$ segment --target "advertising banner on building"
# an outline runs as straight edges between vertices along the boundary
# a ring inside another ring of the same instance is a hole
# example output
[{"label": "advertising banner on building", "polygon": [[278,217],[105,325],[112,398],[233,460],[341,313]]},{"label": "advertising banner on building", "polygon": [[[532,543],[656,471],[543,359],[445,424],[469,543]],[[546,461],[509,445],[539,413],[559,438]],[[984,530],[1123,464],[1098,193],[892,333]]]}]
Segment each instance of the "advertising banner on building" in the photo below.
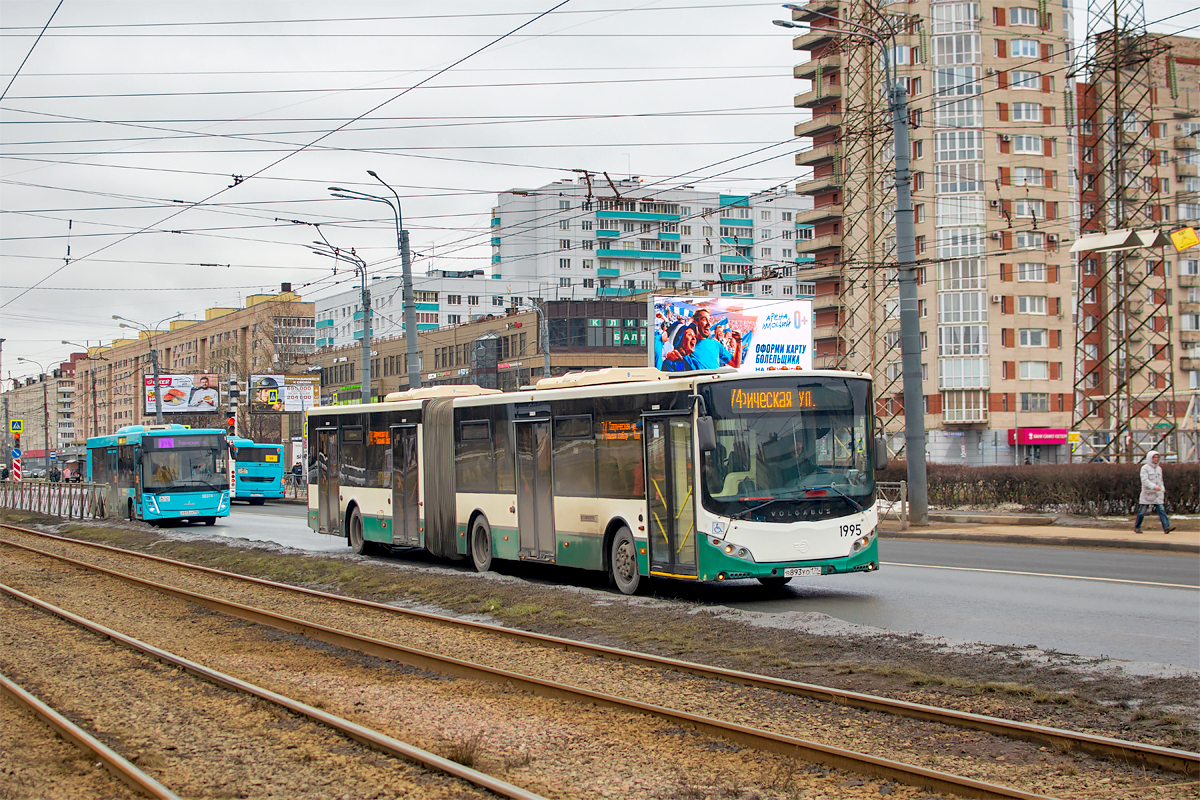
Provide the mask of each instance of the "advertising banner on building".
[{"label": "advertising banner on building", "polygon": [[301,412],[319,405],[320,379],[312,375],[298,376],[277,375],[251,375],[250,388],[250,412],[255,413],[270,413]]},{"label": "advertising banner on building", "polygon": [[650,365],[667,372],[688,372],[728,366],[751,372],[785,369],[812,369],[812,302],[808,300],[763,300],[757,299],[654,296],[651,300],[651,316],[653,323],[649,353]]},{"label": "advertising banner on building", "polygon": [[[214,374],[168,375],[159,374],[158,389],[162,394],[162,413],[216,413],[220,408],[219,377]],[[145,375],[144,380],[145,414],[156,414],[156,405],[154,375]]]}]

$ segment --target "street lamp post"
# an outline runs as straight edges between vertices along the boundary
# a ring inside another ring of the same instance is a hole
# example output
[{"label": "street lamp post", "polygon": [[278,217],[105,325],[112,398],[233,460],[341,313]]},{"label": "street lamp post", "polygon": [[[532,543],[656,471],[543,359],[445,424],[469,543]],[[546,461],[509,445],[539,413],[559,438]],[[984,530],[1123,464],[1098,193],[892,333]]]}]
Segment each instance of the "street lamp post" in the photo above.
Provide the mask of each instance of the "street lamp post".
[{"label": "street lamp post", "polygon": [[371,301],[365,260],[357,256],[354,250],[345,251],[330,244],[326,240],[322,243],[314,242],[317,247],[309,247],[314,253],[337,260],[344,260],[351,264],[361,277],[361,302],[363,309],[363,322],[361,380],[361,403],[370,403],[372,395],[371,344]]},{"label": "street lamp post", "polygon": [[158,322],[151,328],[135,321],[118,315],[112,315],[112,320],[124,320],[118,327],[138,330],[146,333],[150,339],[150,350],[152,361],[154,385],[156,424],[163,425],[162,406],[162,395],[159,384],[160,371],[156,337],[159,325],[182,315],[181,311]]},{"label": "street lamp post", "polygon": [[[844,35],[862,37],[878,45],[882,51],[892,122],[895,165],[896,208],[895,212],[900,312],[907,476],[910,520],[916,525],[928,525],[928,504],[923,393],[920,358],[919,302],[917,296],[915,233],[911,193],[910,149],[906,87],[898,80],[892,60],[891,47],[877,32],[858,23],[786,3],[785,8],[810,14],[853,26],[856,30],[837,30]],[[774,24],[787,28],[812,28],[789,21],[775,20]],[[894,32],[889,31],[888,36],[894,43]]]},{"label": "street lamp post", "polygon": [[[92,435],[99,435],[98,422],[98,408],[95,369],[94,367],[89,371],[91,375],[91,391],[93,410],[93,414]],[[85,360],[92,361],[106,361],[109,360],[102,357],[94,357],[91,353],[90,345],[84,345],[66,340],[62,340],[61,344],[77,347],[83,347],[88,353]]]},{"label": "street lamp post", "polygon": [[368,174],[392,192],[394,200],[340,187],[328,187],[334,196],[343,199],[356,199],[384,203],[392,209],[394,216],[398,248],[402,263],[402,284],[406,349],[410,390],[420,388],[421,384],[418,343],[418,333],[409,244],[409,233],[403,228],[401,203],[397,191],[371,170],[367,170]]},{"label": "street lamp post", "polygon": [[43,423],[45,462],[45,468],[46,478],[49,475],[51,446],[49,437],[47,375],[44,366],[39,362],[23,357],[19,357],[17,361],[35,364],[39,369],[43,386]]}]

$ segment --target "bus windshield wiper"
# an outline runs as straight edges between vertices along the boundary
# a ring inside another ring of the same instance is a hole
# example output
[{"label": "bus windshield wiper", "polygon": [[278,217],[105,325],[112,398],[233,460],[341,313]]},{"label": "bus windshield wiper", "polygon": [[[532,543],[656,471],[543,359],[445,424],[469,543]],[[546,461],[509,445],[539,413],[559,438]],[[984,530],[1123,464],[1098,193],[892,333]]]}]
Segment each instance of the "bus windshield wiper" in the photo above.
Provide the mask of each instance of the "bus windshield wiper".
[{"label": "bus windshield wiper", "polygon": [[746,508],[732,515],[730,519],[740,519],[751,512],[765,507],[776,502],[784,500],[790,500],[803,499],[804,494],[804,490],[776,494],[770,497],[750,497],[744,498],[744,502],[754,500],[759,501],[758,505]]},{"label": "bus windshield wiper", "polygon": [[812,491],[827,490],[832,491],[837,495],[852,504],[858,512],[862,512],[864,510],[861,504],[831,484],[827,486],[813,487],[808,488],[806,491]]}]

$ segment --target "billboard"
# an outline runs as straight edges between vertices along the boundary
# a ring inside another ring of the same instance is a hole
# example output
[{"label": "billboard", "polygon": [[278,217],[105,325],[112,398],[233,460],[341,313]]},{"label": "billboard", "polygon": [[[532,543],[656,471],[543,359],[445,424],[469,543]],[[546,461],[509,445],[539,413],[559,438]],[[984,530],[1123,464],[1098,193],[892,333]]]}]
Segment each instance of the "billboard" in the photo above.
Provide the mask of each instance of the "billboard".
[{"label": "billboard", "polygon": [[[162,392],[162,413],[213,413],[220,410],[219,377],[214,374],[164,375],[160,374],[158,378],[158,390]],[[156,413],[156,394],[153,375],[145,375],[144,382],[145,413],[148,415]]]},{"label": "billboard", "polygon": [[320,378],[310,375],[301,376],[269,375],[251,375],[249,407],[252,413],[270,413],[301,412],[319,405]]},{"label": "billboard", "polygon": [[813,314],[811,300],[769,300],[714,297],[682,297],[656,296],[651,298],[653,326],[649,354],[651,365],[668,372],[688,372],[728,366],[751,372],[785,369],[812,369]]}]

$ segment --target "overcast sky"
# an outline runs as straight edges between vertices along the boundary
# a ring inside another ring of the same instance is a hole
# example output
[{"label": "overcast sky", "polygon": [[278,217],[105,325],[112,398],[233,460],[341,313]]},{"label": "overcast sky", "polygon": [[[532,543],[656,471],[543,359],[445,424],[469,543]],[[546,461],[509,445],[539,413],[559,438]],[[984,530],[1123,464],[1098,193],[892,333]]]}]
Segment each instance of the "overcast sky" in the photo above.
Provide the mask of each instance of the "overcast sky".
[{"label": "overcast sky", "polygon": [[[505,2],[293,1],[122,2],[105,0],[0,0],[0,83],[8,86],[0,105],[0,331],[5,379],[39,372],[18,356],[55,366],[71,351],[60,340],[94,344],[122,336],[113,313],[151,325],[178,312],[195,319],[208,307],[240,305],[246,295],[290,284],[308,300],[345,288],[348,275],[308,249],[318,232],[290,220],[318,223],[331,244],[358,250],[377,275],[399,273],[393,221],[384,205],[329,198],[329,185],[387,194],[365,171],[372,168],[399,192],[416,259],[414,270],[487,268],[490,212],[497,192],[575,177],[573,169],[641,176],[647,185],[754,191],[794,182],[795,62],[790,33],[770,23],[789,14],[777,3],[695,0],[509,0]],[[1200,10],[1149,27],[1168,34],[1200,24]],[[1152,0],[1145,15],[1151,23],[1185,8],[1176,0]]]}]

